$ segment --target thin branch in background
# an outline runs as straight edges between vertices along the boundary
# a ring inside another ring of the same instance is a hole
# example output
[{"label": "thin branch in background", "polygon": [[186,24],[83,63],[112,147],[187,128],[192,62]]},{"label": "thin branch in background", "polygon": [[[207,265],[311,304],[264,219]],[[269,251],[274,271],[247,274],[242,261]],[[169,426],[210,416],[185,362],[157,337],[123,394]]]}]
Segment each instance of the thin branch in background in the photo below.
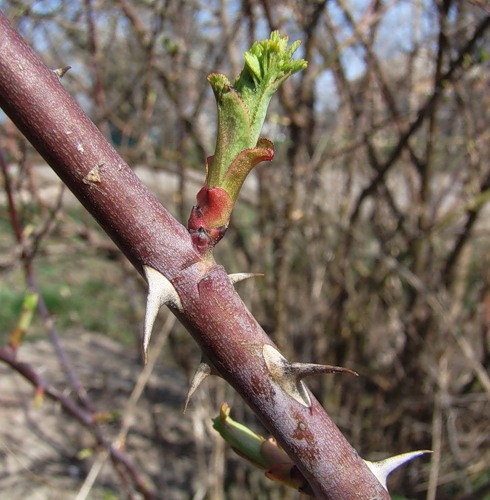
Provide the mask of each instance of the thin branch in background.
[{"label": "thin branch in background", "polygon": [[154,494],[148,487],[147,483],[128,455],[124,452],[110,444],[105,437],[102,430],[95,417],[95,415],[76,403],[69,397],[51,385],[28,364],[17,360],[16,351],[9,346],[4,347],[0,347],[0,360],[8,365],[23,377],[35,387],[36,391],[61,404],[64,410],[92,432],[98,443],[106,449],[117,472],[122,483],[127,485],[126,488],[129,495],[131,490],[131,480],[146,500],[150,500],[154,498]]},{"label": "thin branch in background", "polygon": [[152,350],[149,356],[148,361],[139,375],[130,397],[128,399],[124,410],[119,433],[116,439],[118,446],[124,447],[128,431],[129,431],[134,420],[134,414],[139,400],[145,388],[148,383],[153,372],[158,359],[161,355],[163,349],[167,343],[168,336],[175,324],[176,320],[175,316],[168,314],[165,322],[157,337],[156,342],[152,346]]},{"label": "thin branch in background", "polygon": [[437,369],[437,379],[436,396],[434,402],[432,426],[432,448],[433,454],[431,462],[429,481],[427,495],[427,500],[435,500],[437,491],[438,479],[440,472],[442,449],[443,420],[448,396],[447,390],[448,364],[447,354],[442,353]]},{"label": "thin branch in background", "polygon": [[357,199],[350,217],[350,226],[354,225],[359,217],[363,203],[370,195],[374,193],[377,185],[384,180],[388,172],[398,159],[409,140],[420,128],[427,118],[430,117],[437,103],[444,93],[446,87],[453,79],[457,77],[458,70],[462,67],[466,58],[471,52],[482,37],[490,25],[490,17],[485,17],[479,24],[474,31],[473,35],[470,39],[462,48],[458,54],[453,60],[446,71],[436,83],[433,92],[422,105],[419,109],[416,117],[406,130],[400,137],[396,145],[392,150],[387,160],[382,164],[378,173],[370,183],[361,192]]},{"label": "thin branch in background", "polygon": [[[0,148],[0,165],[4,178],[4,183],[8,201],[11,223],[18,242],[24,248],[21,256],[24,267],[25,277],[29,287],[38,296],[37,305],[40,314],[44,321],[61,366],[80,402],[80,407],[68,397],[47,383],[31,366],[16,359],[17,350],[7,346],[0,348],[0,360],[8,364],[30,382],[35,388],[54,400],[62,404],[63,408],[85,426],[91,429],[99,444],[103,445],[107,451],[122,482],[127,484],[126,473],[130,476],[146,499],[153,498],[153,494],[148,490],[145,482],[127,455],[113,447],[104,436],[102,429],[98,424],[95,417],[96,411],[77,375],[62,344],[51,315],[45,302],[40,288],[37,284],[32,264],[33,251],[25,245],[24,232],[16,208],[15,199],[8,171],[8,165]],[[35,240],[36,248],[39,244],[41,237]],[[124,470],[119,466],[124,464]],[[41,233],[46,236],[47,231]]]},{"label": "thin branch in background", "polygon": [[76,496],[75,500],[86,500],[88,497],[101,471],[109,456],[109,454],[107,450],[102,451],[104,452],[98,453],[97,457],[92,466]]},{"label": "thin branch in background", "polygon": [[[97,8],[94,4],[93,0],[84,0],[84,6],[87,26],[88,40],[87,42],[91,53],[91,59],[93,83],[93,97],[97,116],[102,116],[106,109],[106,101],[103,78],[103,63],[102,54],[100,48],[100,44],[95,17],[95,9]],[[107,122],[96,119],[96,123],[99,128],[104,130],[105,135],[108,133]]]},{"label": "thin branch in background", "polygon": [[[29,287],[38,297],[37,307],[41,316],[44,321],[55,349],[61,365],[73,389],[80,400],[88,410],[92,411],[93,409],[91,404],[87,397],[86,392],[76,374],[63,347],[56,329],[51,315],[44,300],[42,292],[37,283],[32,264],[33,253],[32,249],[27,247],[23,229],[18,213],[8,171],[8,166],[5,160],[2,150],[0,148],[0,165],[4,178],[4,183],[8,202],[11,225],[18,242],[23,248],[21,259],[23,264],[26,281]],[[39,246],[42,237],[41,233],[35,241],[35,249]],[[48,231],[43,231],[42,234],[46,235]]]},{"label": "thin branch in background", "polygon": [[489,14],[490,14],[490,5],[489,5],[487,0],[466,0],[470,3],[484,10]]}]

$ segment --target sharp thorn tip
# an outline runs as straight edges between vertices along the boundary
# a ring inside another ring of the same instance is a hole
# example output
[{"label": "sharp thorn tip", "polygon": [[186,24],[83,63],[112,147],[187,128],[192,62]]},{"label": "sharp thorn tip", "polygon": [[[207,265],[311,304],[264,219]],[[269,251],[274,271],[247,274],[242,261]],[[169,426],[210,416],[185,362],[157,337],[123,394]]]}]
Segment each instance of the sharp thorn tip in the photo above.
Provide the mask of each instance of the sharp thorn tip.
[{"label": "sharp thorn tip", "polygon": [[144,330],[143,341],[143,348],[144,358],[147,359],[147,352],[155,320],[158,314],[160,307],[164,304],[170,307],[173,307],[181,311],[183,308],[178,294],[175,288],[169,280],[162,274],[149,266],[143,266],[148,286],[147,302],[146,306]]},{"label": "sharp thorn tip", "polygon": [[190,399],[196,390],[205,379],[210,375],[215,374],[215,371],[207,362],[201,361],[196,371],[193,376],[184,402],[183,413],[185,413],[187,409]]},{"label": "sharp thorn tip", "polygon": [[71,66],[65,66],[65,67],[53,69],[53,73],[60,79],[71,69]]},{"label": "sharp thorn tip", "polygon": [[228,275],[229,279],[232,284],[235,284],[241,281],[251,278],[263,276],[263,274],[259,273],[233,273],[235,274],[230,274]]},{"label": "sharp thorn tip", "polygon": [[417,457],[432,452],[431,450],[416,450],[418,451],[409,452],[391,457],[377,462],[372,462],[365,460],[366,464],[382,485],[387,491],[387,479],[390,474],[400,466]]}]

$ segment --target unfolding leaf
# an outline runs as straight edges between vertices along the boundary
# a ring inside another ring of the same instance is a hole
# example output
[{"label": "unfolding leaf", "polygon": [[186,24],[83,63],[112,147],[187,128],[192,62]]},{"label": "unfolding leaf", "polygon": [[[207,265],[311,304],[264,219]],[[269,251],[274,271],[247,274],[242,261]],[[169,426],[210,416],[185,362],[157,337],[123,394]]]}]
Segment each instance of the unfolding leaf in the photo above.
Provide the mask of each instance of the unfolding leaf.
[{"label": "unfolding leaf", "polygon": [[218,127],[216,145],[214,157],[208,158],[206,183],[210,186],[220,186],[227,171],[234,158],[243,150],[254,146],[256,144],[251,139],[249,111],[242,99],[224,75],[216,74],[211,74],[207,77],[213,89],[216,99],[218,111]]},{"label": "unfolding leaf", "polygon": [[268,139],[259,139],[256,147],[251,149],[246,149],[242,151],[235,157],[226,174],[223,181],[222,186],[228,193],[232,200],[236,200],[243,183],[250,172],[256,165],[263,161],[272,161],[274,154],[274,146]]},{"label": "unfolding leaf", "polygon": [[245,53],[245,65],[242,71],[234,83],[234,87],[245,103],[249,112],[250,119],[251,139],[254,142],[258,140],[270,100],[273,94],[286,79],[293,74],[305,68],[308,64],[303,59],[293,60],[292,56],[302,42],[296,41],[288,49],[288,37],[280,35],[278,31],[271,32],[269,39],[254,43],[250,50]]}]

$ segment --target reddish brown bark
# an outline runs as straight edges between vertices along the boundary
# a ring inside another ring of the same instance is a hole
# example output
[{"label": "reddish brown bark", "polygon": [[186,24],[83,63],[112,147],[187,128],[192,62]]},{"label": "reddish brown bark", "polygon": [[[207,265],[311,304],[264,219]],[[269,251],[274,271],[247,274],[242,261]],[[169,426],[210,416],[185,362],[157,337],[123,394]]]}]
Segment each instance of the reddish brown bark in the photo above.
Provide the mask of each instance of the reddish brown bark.
[{"label": "reddish brown bark", "polygon": [[182,301],[183,313],[176,313],[221,374],[242,396],[291,457],[308,480],[318,498],[346,499],[389,498],[387,493],[313,396],[311,408],[303,406],[288,395],[273,381],[262,356],[263,344],[273,344],[235,292],[224,269],[214,263],[206,264],[194,248],[188,231],[171,216],[146,188],[64,89],[55,74],[46,67],[0,13],[0,105],[12,120],[119,247],[141,274],[143,264],[155,268],[172,282]]}]

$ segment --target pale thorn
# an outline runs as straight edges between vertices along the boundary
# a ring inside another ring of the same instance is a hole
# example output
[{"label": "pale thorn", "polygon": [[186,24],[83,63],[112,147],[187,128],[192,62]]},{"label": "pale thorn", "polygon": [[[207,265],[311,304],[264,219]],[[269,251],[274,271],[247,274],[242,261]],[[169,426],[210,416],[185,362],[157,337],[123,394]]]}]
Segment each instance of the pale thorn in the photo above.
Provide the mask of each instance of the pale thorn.
[{"label": "pale thorn", "polygon": [[419,450],[417,451],[409,452],[391,457],[377,462],[371,462],[365,459],[364,461],[371,471],[386,490],[388,491],[387,484],[387,479],[390,474],[400,466],[413,459],[424,454],[431,453],[433,452],[430,450]]},{"label": "pale thorn", "polygon": [[60,68],[52,69],[53,73],[60,79],[71,69],[71,66],[68,66]]},{"label": "pale thorn", "polygon": [[234,284],[247,279],[262,276],[264,275],[260,273],[235,273],[233,274],[229,274],[228,276],[230,281],[234,286]]},{"label": "pale thorn", "polygon": [[344,372],[357,375],[357,373],[345,368],[335,366],[305,363],[291,363],[276,349],[272,346],[268,344],[264,344],[263,349],[263,354],[264,360],[272,377],[284,391],[301,404],[307,407],[311,407],[311,399],[305,385],[302,381],[303,377],[327,373],[340,373]]},{"label": "pale thorn", "polygon": [[143,268],[148,285],[147,301],[146,306],[144,330],[143,343],[143,348],[144,362],[146,365],[147,359],[148,347],[150,340],[154,323],[160,308],[164,304],[172,308],[182,311],[183,307],[179,296],[175,288],[172,284],[163,274],[149,266],[143,266]]},{"label": "pale thorn", "polygon": [[214,367],[210,361],[206,360],[207,361],[201,360],[201,361],[197,369],[192,378],[185,400],[184,404],[183,413],[185,413],[187,409],[190,399],[196,390],[200,385],[208,376],[213,375],[219,375],[219,373]]},{"label": "pale thorn", "polygon": [[347,373],[358,377],[358,373],[354,371],[347,368],[337,366],[307,363],[294,362],[290,364],[289,370],[300,380],[306,377],[328,373]]}]

